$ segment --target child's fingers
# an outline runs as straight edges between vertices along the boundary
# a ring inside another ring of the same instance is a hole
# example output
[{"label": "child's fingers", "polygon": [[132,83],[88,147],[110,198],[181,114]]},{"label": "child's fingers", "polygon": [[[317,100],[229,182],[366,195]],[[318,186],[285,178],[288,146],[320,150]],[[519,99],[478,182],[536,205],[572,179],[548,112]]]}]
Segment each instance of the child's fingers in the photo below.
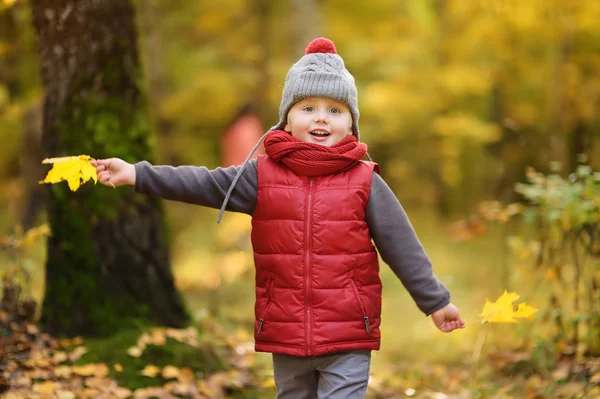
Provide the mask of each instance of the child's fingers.
[{"label": "child's fingers", "polygon": [[111,159],[97,159],[95,160],[91,160],[90,163],[91,165],[96,167],[97,168],[102,167],[100,168],[106,169],[110,169]]},{"label": "child's fingers", "polygon": [[109,183],[111,176],[109,172],[107,171],[103,171],[99,173],[98,174],[98,179],[102,184],[109,185]]}]

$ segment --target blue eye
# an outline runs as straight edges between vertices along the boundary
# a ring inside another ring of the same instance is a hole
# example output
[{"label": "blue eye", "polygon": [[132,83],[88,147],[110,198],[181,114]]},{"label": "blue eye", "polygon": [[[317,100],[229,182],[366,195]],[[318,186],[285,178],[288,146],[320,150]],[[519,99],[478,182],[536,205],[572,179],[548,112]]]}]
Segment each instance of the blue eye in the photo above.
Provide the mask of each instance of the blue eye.
[{"label": "blue eye", "polygon": [[308,112],[311,112],[315,109],[311,106],[307,106],[302,109]]},{"label": "blue eye", "polygon": [[333,108],[329,111],[334,114],[340,113],[340,110],[336,108]]}]

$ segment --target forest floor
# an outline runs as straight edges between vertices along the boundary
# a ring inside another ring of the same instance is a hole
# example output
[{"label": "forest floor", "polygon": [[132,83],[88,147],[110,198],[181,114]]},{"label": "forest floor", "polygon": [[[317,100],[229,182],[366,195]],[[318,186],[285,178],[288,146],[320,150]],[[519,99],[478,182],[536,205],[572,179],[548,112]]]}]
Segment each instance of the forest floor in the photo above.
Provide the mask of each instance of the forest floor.
[{"label": "forest floor", "polygon": [[[13,322],[3,327],[0,343],[0,390],[2,399],[149,398],[275,398],[275,389],[268,356],[254,353],[251,337],[241,329],[233,334],[215,321],[205,320],[202,324],[184,329],[149,328],[143,331],[127,331],[103,340],[57,339],[39,331],[35,324]],[[435,364],[405,360],[389,363],[377,361],[372,368],[367,397],[371,399],[405,398],[456,399],[495,398],[551,399],[600,398],[600,358],[577,362],[564,360],[556,363],[553,369],[543,373],[533,371],[530,354],[506,351],[489,353],[476,361]],[[8,316],[0,312],[0,322]]]}]

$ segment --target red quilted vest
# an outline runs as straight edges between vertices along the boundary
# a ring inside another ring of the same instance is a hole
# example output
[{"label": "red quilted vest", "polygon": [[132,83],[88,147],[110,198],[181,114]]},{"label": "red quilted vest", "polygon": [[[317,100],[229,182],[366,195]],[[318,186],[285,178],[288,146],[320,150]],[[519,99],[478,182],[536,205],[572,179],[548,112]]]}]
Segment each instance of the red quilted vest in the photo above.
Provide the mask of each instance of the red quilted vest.
[{"label": "red quilted vest", "polygon": [[267,157],[258,157],[258,192],[256,209],[252,221],[252,240],[256,268],[255,341],[256,351],[288,354],[299,356],[314,356],[336,351],[363,349],[378,350],[380,345],[381,284],[377,254],[372,242],[365,218],[366,206],[369,199],[374,163],[362,162],[349,170],[336,174],[311,178],[297,175],[285,166]]}]

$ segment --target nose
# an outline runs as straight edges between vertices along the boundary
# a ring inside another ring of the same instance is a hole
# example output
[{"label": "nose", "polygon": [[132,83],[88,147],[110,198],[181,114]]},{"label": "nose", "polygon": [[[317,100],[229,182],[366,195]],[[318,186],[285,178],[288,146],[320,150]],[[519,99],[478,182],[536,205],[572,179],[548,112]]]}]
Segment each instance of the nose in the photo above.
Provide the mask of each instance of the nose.
[{"label": "nose", "polygon": [[327,122],[328,114],[326,109],[319,108],[313,115],[314,115],[314,118],[315,122],[325,123]]}]

